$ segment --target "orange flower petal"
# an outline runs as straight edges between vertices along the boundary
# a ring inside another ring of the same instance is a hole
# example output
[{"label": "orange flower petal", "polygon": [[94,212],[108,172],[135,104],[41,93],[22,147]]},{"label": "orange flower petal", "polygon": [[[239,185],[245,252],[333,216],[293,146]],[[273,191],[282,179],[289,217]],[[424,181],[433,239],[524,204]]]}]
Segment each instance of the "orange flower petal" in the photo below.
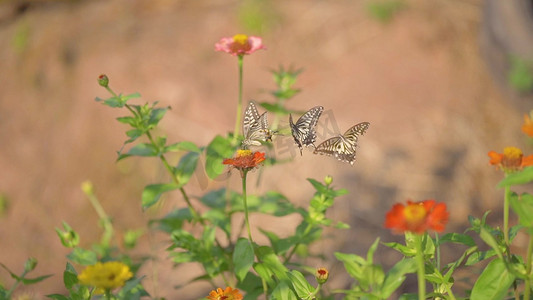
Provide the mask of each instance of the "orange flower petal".
[{"label": "orange flower petal", "polygon": [[490,164],[493,165],[497,165],[501,164],[502,158],[503,158],[503,154],[500,154],[494,151],[491,151],[487,153],[490,158]]}]

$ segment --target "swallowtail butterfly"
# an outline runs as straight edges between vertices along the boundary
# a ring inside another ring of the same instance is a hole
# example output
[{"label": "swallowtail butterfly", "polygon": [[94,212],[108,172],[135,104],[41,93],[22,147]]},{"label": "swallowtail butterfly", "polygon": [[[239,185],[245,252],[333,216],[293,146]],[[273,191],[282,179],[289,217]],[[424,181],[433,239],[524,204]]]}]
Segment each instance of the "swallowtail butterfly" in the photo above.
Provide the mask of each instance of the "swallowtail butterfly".
[{"label": "swallowtail butterfly", "polygon": [[304,114],[294,123],[293,122],[292,115],[289,115],[289,121],[292,135],[296,144],[299,148],[302,156],[303,146],[307,146],[311,145],[315,146],[314,143],[316,139],[316,134],[315,127],[324,109],[322,106],[317,106],[312,108]]},{"label": "swallowtail butterfly", "polygon": [[321,154],[335,157],[339,160],[343,161],[348,162],[353,165],[355,161],[357,143],[359,135],[363,135],[366,131],[370,124],[367,122],[362,122],[352,127],[346,131],[343,135],[339,135],[335,137],[328,139],[317,146],[314,151],[315,154]]}]

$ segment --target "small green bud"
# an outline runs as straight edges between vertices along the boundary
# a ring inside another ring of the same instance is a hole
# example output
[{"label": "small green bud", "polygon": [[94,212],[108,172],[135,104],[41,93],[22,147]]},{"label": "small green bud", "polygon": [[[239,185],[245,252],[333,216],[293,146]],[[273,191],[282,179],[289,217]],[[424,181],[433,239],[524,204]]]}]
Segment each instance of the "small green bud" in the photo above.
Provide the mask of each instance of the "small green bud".
[{"label": "small green bud", "polygon": [[108,77],[104,74],[101,74],[98,78],[98,82],[100,86],[104,87],[108,87],[109,81]]},{"label": "small green bud", "polygon": [[37,265],[37,260],[34,258],[30,258],[26,260],[24,267],[25,272],[29,272],[33,270]]},{"label": "small green bud", "polygon": [[123,239],[124,243],[124,246],[128,249],[134,249],[138,242],[138,240],[144,233],[144,231],[142,230],[128,230],[124,235]]},{"label": "small green bud", "polygon": [[324,179],[325,184],[329,186],[332,183],[333,179],[330,175],[327,175]]},{"label": "small green bud", "polygon": [[329,273],[327,269],[323,267],[319,268],[318,268],[315,273],[315,277],[317,281],[319,284],[323,284],[327,281],[329,277]]},{"label": "small green bud", "polygon": [[59,237],[61,242],[64,246],[68,248],[72,248],[76,247],[79,243],[80,238],[78,234],[65,222],[63,222],[63,230],[56,228],[55,230]]}]

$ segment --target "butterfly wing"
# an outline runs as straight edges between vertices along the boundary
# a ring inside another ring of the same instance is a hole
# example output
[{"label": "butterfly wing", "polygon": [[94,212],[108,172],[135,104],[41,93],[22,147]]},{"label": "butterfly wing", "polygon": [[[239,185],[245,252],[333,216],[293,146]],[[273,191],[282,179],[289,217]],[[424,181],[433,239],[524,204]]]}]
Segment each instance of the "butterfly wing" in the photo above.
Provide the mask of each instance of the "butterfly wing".
[{"label": "butterfly wing", "polygon": [[352,127],[345,132],[344,135],[340,135],[336,137],[331,138],[325,141],[317,146],[314,152],[316,154],[320,154],[332,156],[336,157],[339,160],[347,162],[353,165],[355,161],[356,156],[356,152],[357,142],[359,135],[363,135],[369,127],[369,122],[362,122]]},{"label": "butterfly wing", "polygon": [[266,112],[260,115],[259,114],[257,108],[253,102],[249,102],[248,106],[245,112],[243,123],[243,131],[244,139],[241,145],[246,148],[251,145],[256,146],[261,145],[261,141],[271,141],[273,133],[269,130],[267,116]]},{"label": "butterfly wing", "polygon": [[297,146],[300,148],[300,152],[302,153],[303,146],[314,145],[316,138],[316,132],[315,128],[322,113],[324,108],[321,106],[316,106],[309,110],[296,121],[294,124],[292,120],[292,115],[289,116],[289,121],[292,135]]},{"label": "butterfly wing", "polygon": [[364,135],[364,134],[369,127],[370,124],[367,122],[362,122],[353,126],[346,131],[343,135],[347,144],[349,144],[354,150],[357,145],[358,138],[360,135]]},{"label": "butterfly wing", "polygon": [[243,135],[246,137],[248,134],[250,129],[253,125],[259,121],[260,117],[260,116],[254,102],[250,101],[245,111],[243,123]]}]

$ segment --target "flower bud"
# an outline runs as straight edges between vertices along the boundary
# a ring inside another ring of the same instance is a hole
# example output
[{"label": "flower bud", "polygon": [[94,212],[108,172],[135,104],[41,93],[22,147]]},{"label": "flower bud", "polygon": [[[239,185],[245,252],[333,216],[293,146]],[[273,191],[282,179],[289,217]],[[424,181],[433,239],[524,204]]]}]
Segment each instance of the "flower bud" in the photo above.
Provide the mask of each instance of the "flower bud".
[{"label": "flower bud", "polygon": [[325,184],[329,186],[330,185],[331,185],[333,178],[329,175],[327,175],[324,179]]},{"label": "flower bud", "polygon": [[103,87],[108,87],[109,81],[108,77],[104,74],[101,74],[98,78],[98,84]]},{"label": "flower bud", "polygon": [[56,228],[56,233],[57,233],[59,237],[61,242],[65,247],[72,248],[76,247],[79,243],[79,235],[65,222],[63,222],[63,227],[64,231],[60,229]]},{"label": "flower bud", "polygon": [[81,187],[82,191],[88,196],[94,194],[93,186],[91,181],[87,180],[87,181],[82,182]]},{"label": "flower bud", "polygon": [[30,258],[26,260],[24,267],[25,272],[29,272],[33,270],[37,265],[37,260],[34,258]]},{"label": "flower bud", "polygon": [[323,267],[319,268],[318,268],[315,273],[315,277],[317,281],[319,284],[323,284],[327,281],[329,277],[329,273],[327,269]]}]

